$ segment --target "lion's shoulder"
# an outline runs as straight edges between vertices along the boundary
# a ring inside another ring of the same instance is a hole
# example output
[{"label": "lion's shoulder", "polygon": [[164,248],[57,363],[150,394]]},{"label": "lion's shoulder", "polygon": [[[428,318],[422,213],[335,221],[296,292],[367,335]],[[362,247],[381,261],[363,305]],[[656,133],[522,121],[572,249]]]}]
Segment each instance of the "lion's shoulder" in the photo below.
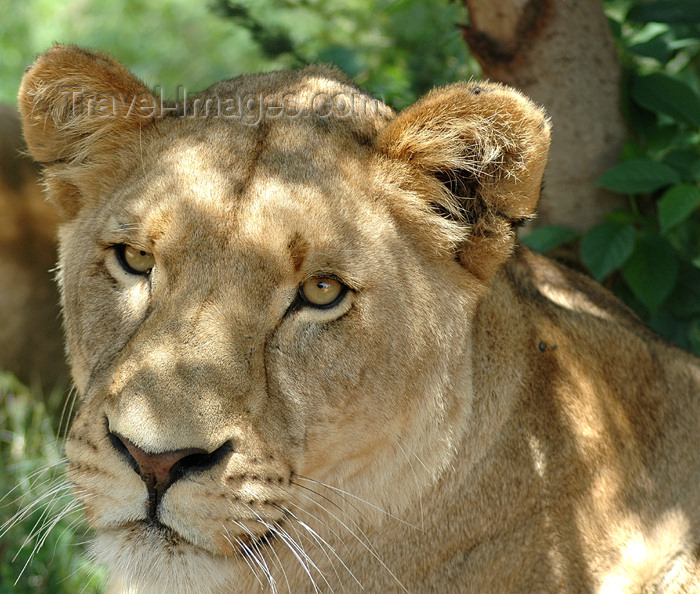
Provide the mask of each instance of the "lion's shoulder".
[{"label": "lion's shoulder", "polygon": [[554,260],[540,255],[523,245],[519,245],[513,257],[504,266],[505,273],[523,298],[535,300],[542,308],[563,310],[572,314],[579,314],[584,317],[592,315],[602,317],[635,331],[643,333],[645,337],[655,336],[643,324],[638,316],[632,310],[609,291],[586,275]]}]

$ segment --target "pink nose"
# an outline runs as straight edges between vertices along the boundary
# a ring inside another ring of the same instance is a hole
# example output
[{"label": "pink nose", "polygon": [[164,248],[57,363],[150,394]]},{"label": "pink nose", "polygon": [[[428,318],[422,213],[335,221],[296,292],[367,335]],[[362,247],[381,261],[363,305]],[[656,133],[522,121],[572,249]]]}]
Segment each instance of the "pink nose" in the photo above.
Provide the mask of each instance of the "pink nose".
[{"label": "pink nose", "polygon": [[205,450],[193,448],[172,451],[154,454],[150,454],[145,451],[129,440],[123,437],[118,437],[136,463],[138,473],[146,484],[150,492],[151,488],[161,495],[179,478],[174,470],[177,463],[191,456],[209,454]]},{"label": "pink nose", "polygon": [[149,517],[157,520],[159,502],[169,487],[179,479],[193,473],[201,472],[214,467],[221,462],[234,450],[232,442],[227,441],[212,452],[199,448],[188,448],[158,453],[149,453],[128,439],[110,431],[109,438],[116,450],[122,453],[128,460],[145,484],[148,492],[148,509]]}]

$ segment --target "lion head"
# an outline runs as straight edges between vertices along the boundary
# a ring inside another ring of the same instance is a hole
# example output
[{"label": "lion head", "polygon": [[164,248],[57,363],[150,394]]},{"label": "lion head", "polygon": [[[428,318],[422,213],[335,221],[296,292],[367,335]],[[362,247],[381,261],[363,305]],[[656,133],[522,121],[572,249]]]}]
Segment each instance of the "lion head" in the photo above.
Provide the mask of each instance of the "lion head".
[{"label": "lion head", "polygon": [[353,85],[339,71],[323,66],[235,78],[195,95],[166,103],[109,56],[69,46],[56,46],[38,58],[24,77],[19,98],[30,153],[44,165],[49,198],[61,215],[59,275],[68,352],[81,403],[66,445],[70,479],[97,536],[93,549],[127,591],[248,592],[263,586],[299,592],[345,585],[388,583],[393,588],[410,588],[410,579],[398,574],[371,537],[399,524],[431,524],[416,511],[451,471],[467,431],[474,425],[471,321],[494,276],[513,251],[515,227],[535,211],[549,142],[549,124],[542,110],[514,90],[492,83],[460,83],[435,90],[399,114]]}]

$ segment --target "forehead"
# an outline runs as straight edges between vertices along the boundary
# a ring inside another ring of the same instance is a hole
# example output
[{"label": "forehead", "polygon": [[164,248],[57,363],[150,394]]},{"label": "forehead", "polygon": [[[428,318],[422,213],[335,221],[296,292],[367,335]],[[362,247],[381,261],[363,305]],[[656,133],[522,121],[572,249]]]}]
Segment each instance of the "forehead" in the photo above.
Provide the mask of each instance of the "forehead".
[{"label": "forehead", "polygon": [[338,134],[323,122],[285,119],[253,125],[213,120],[164,122],[157,137],[145,146],[141,168],[137,169],[111,202],[110,215],[117,226],[140,229],[146,241],[192,242],[198,245],[217,244],[218,248],[235,243],[258,243],[266,245],[294,242],[331,250],[338,241],[345,241],[344,249],[352,248],[365,233],[359,230],[381,225],[381,214],[384,210],[374,194],[373,179],[380,162],[371,144],[350,134]]}]

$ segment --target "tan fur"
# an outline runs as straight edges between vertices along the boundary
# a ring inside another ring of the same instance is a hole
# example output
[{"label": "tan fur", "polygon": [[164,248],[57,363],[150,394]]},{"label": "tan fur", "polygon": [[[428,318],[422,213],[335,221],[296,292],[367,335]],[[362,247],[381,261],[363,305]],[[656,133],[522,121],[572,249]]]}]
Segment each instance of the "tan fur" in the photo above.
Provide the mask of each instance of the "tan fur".
[{"label": "tan fur", "polygon": [[45,200],[39,182],[38,168],[30,158],[23,154],[26,150],[22,137],[21,122],[16,109],[0,104],[0,276],[3,280],[0,286],[0,368],[11,371],[20,377],[22,381],[49,388],[67,382],[68,372],[63,353],[58,290],[54,284],[52,271],[56,262],[56,234],[58,219],[56,212]]},{"label": "tan fur", "polygon": [[[548,145],[549,125],[541,110],[512,89],[489,83],[458,84],[436,90],[397,116],[387,108],[323,115],[321,93],[372,102],[336,71],[321,67],[233,79],[211,87],[201,98],[261,97],[293,97],[296,113],[268,110],[264,117],[204,117],[161,108],[103,114],[69,110],[55,83],[83,88],[88,97],[147,95],[147,89],[108,57],[58,45],[40,57],[24,78],[19,99],[31,153],[45,163],[50,196],[65,218],[60,230],[60,278],[69,351],[82,402],[67,443],[70,477],[97,537],[93,549],[113,574],[112,592],[373,592],[692,592],[700,590],[700,366],[695,358],[661,341],[599,285],[515,245],[514,226],[535,212]],[[190,468],[149,506],[147,487],[134,469],[141,455],[171,459],[180,450],[193,451]],[[351,288],[339,303],[326,310],[298,302],[299,286],[312,277],[333,277]],[[153,254],[155,264],[147,277],[127,273],[114,253],[122,243]]]}]

